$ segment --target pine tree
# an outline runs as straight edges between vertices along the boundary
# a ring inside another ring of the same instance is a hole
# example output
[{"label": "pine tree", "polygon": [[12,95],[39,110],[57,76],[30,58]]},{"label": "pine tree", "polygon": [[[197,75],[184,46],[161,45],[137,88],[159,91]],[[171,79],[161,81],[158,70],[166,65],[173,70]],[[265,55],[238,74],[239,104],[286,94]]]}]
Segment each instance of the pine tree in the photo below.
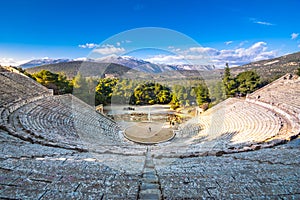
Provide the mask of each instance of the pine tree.
[{"label": "pine tree", "polygon": [[198,105],[201,106],[206,103],[210,103],[211,101],[209,96],[209,92],[208,87],[204,84],[199,84],[198,86],[194,88],[196,96],[196,100]]},{"label": "pine tree", "polygon": [[235,79],[231,77],[230,69],[228,63],[226,63],[225,72],[224,71],[223,82],[225,90],[225,93],[227,98],[230,97],[234,96],[236,92],[237,88],[237,87]]},{"label": "pine tree", "polygon": [[244,96],[248,93],[250,93],[254,91],[259,88],[260,82],[260,76],[254,71],[246,71],[238,74],[236,78],[236,82],[238,86],[238,88],[237,88],[240,95]]}]

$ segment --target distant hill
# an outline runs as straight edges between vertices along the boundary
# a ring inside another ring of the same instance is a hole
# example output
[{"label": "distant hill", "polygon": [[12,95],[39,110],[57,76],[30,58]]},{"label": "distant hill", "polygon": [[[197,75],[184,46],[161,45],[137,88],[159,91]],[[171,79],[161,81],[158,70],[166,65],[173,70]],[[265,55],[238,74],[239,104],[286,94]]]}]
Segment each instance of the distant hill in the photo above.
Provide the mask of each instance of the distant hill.
[{"label": "distant hill", "polygon": [[24,69],[30,68],[43,65],[50,64],[62,63],[72,61],[69,59],[55,59],[45,58],[43,59],[38,59],[32,60],[23,64],[22,63],[19,67],[23,68]]},{"label": "distant hill", "polygon": [[216,68],[212,65],[201,65],[181,64],[172,65],[168,64],[159,64],[153,63],[140,59],[128,56],[110,56],[102,58],[96,60],[97,62],[112,63],[120,64],[136,70],[139,71],[149,73],[159,73],[171,71],[177,70],[175,71],[182,70],[212,70]]},{"label": "distant hill", "polygon": [[102,63],[113,63],[118,64],[134,69],[138,71],[149,73],[161,73],[161,72],[173,70],[177,70],[177,68],[172,66],[166,65],[160,65],[156,64],[146,61],[127,56],[108,56],[110,57],[106,57],[99,59],[98,59],[95,61]]},{"label": "distant hill", "polygon": [[283,56],[271,59],[253,62],[237,67],[230,68],[233,74],[237,74],[244,71],[251,70],[256,70],[257,72],[262,78],[264,80],[272,81],[282,76],[287,73],[294,73],[300,66],[300,52],[290,54]]},{"label": "distant hill", "polygon": [[32,73],[38,72],[42,70],[47,70],[56,73],[64,73],[67,77],[68,79],[72,79],[79,72],[84,76],[100,77],[111,76],[116,76],[114,77],[122,76],[126,73],[126,76],[136,76],[137,72],[137,71],[127,67],[118,64],[110,63],[98,63],[94,62],[74,61],[70,61],[72,62],[67,62],[54,64],[44,65],[36,67],[26,69],[27,72]]},{"label": "distant hill", "polygon": [[98,62],[96,63],[112,63],[122,65],[141,72],[152,73],[161,73],[166,71],[183,70],[212,70],[216,68],[212,65],[202,65],[180,64],[173,65],[165,64],[157,64],[153,63],[140,59],[128,56],[108,56],[101,58],[97,59],[85,58],[71,60],[69,59],[52,59],[48,58],[44,59],[36,59],[21,65],[19,67],[26,69],[39,66],[53,64],[65,63],[73,61]]},{"label": "distant hill", "polygon": [[[287,73],[295,73],[298,67],[299,69],[300,65],[300,52],[290,54],[283,56],[271,59],[253,62],[240,66],[230,68],[233,75],[237,75],[237,74],[245,71],[254,70],[259,74],[263,82],[270,82],[282,76]],[[224,69],[214,69],[216,70],[206,71],[201,71],[199,72],[204,79],[209,80],[221,80],[222,77],[224,72]],[[187,73],[184,73],[188,75],[188,76],[192,76],[193,71],[191,71]],[[225,67],[225,62],[224,65]]]}]

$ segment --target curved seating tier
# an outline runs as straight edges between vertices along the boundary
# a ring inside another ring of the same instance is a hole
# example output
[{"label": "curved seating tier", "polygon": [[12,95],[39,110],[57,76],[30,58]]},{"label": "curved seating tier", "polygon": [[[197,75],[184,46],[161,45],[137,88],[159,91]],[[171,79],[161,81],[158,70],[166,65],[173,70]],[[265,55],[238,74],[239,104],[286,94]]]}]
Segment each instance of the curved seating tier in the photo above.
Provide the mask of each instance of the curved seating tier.
[{"label": "curved seating tier", "polygon": [[85,144],[100,145],[108,145],[121,144],[122,140],[119,136],[119,129],[115,122],[96,112],[92,108],[75,97],[71,95],[64,95],[60,96],[52,96],[46,97],[38,101],[32,102],[15,111],[11,116],[11,122],[15,124],[15,129],[19,126],[23,129],[27,130],[35,134],[35,136],[51,142],[60,143],[79,145]]},{"label": "curved seating tier", "polygon": [[283,109],[291,114],[299,114],[300,112],[300,103],[299,99],[300,91],[300,79],[296,76],[289,75],[285,75],[285,76],[272,83],[261,89],[249,95],[248,94],[248,98],[253,98],[266,103],[277,106]]},{"label": "curved seating tier", "polygon": [[209,141],[217,139],[226,140],[231,143],[236,144],[240,143],[259,142],[265,141],[269,138],[274,137],[278,133],[281,128],[281,119],[272,112],[262,107],[257,106],[243,101],[243,100],[238,101],[234,99],[235,103],[227,105],[224,107],[217,106],[221,108],[215,110],[215,112],[208,115],[204,114],[205,115],[200,116],[199,121],[200,126],[203,127],[199,134],[194,137],[196,138],[199,136],[204,136],[206,137],[200,141]]},{"label": "curved seating tier", "polygon": [[[272,137],[276,135],[282,127],[283,120],[273,112],[265,108],[237,99],[229,99],[224,102],[214,107],[213,109],[209,110],[198,117],[193,119],[194,123],[193,125],[188,124],[181,130],[188,133],[190,128],[196,130],[191,136],[199,142],[206,141],[210,141],[219,138],[223,140],[227,137],[231,143],[260,142]],[[195,128],[196,125],[199,128]],[[201,138],[199,141],[197,138]]]},{"label": "curved seating tier", "polygon": [[5,123],[9,114],[20,107],[30,102],[40,99],[44,97],[53,95],[53,92],[45,87],[39,84],[27,77],[23,75],[11,72],[0,72],[0,97],[1,95],[0,102],[0,111],[1,117],[0,124]]},{"label": "curved seating tier", "polygon": [[160,148],[156,148],[156,155],[179,155],[197,152],[208,152],[227,151],[232,148],[236,149],[245,147],[270,141],[279,134],[285,134],[288,130],[288,125],[285,119],[268,109],[245,101],[240,99],[230,98],[205,112],[199,116],[192,119],[185,124],[182,125],[177,135],[177,140]]},{"label": "curved seating tier", "polygon": [[294,75],[288,74],[275,81],[255,92],[247,96],[247,101],[266,107],[279,113],[289,120],[291,124],[292,128],[291,132],[295,135],[300,133],[300,77]]}]

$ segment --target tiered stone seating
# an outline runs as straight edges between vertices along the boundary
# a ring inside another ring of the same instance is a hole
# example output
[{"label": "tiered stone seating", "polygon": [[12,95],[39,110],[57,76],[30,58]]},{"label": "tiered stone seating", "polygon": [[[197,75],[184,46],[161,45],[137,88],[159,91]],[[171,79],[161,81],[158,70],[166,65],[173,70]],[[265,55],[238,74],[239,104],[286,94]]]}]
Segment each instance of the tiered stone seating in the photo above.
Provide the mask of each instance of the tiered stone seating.
[{"label": "tiered stone seating", "polygon": [[209,124],[209,128],[204,129],[198,133],[201,135],[206,135],[205,140],[212,140],[220,138],[225,136],[233,143],[260,142],[272,137],[277,134],[280,129],[279,119],[274,116],[274,113],[270,112],[266,109],[252,105],[243,101],[232,104],[225,108],[221,108],[215,113],[208,116],[200,116],[200,125],[204,120],[204,124],[207,128],[207,124]]},{"label": "tiered stone seating", "polygon": [[300,133],[300,100],[299,102],[300,96],[300,78],[297,76],[288,74],[275,81],[255,92],[247,96],[247,101],[266,107],[271,110],[280,114],[290,122],[291,126],[290,136],[296,135]]},{"label": "tiered stone seating", "polygon": [[[84,145],[88,145],[97,148],[102,145],[128,145],[124,139],[118,126],[114,121],[94,111],[94,107],[89,106],[77,98],[71,95],[53,96],[42,95],[50,91],[35,83],[29,84],[33,81],[18,74],[13,73],[3,72],[1,80],[4,86],[0,92],[3,94],[1,100],[2,104],[0,112],[3,120],[9,115],[9,122],[13,129],[17,131],[20,137],[43,143],[54,144],[72,145],[76,147]],[[163,145],[158,145],[157,150],[164,148],[164,152],[174,151],[173,146],[181,147],[178,151],[186,152],[201,151],[222,150],[227,149],[232,146],[254,144],[268,141],[279,134],[283,135],[287,132],[288,124],[284,118],[269,109],[235,98],[224,101],[201,115],[189,121],[181,126],[174,140]],[[20,106],[10,109],[15,103],[22,100],[26,103],[22,108],[15,110]],[[14,94],[16,90],[18,94],[17,99]],[[131,142],[130,145],[135,146]]]},{"label": "tiered stone seating", "polygon": [[40,84],[24,75],[15,73],[7,72],[9,73],[2,72],[1,74],[6,77],[14,81],[16,83],[14,84],[22,85],[28,89],[33,91],[31,93],[33,92],[40,93],[48,92],[49,90]]},{"label": "tiered stone seating", "polygon": [[0,107],[5,108],[1,110],[0,109],[1,113],[7,111],[10,113],[29,102],[34,101],[43,97],[52,95],[52,91],[46,88],[27,77],[23,75],[11,72],[0,72],[0,83],[1,87],[0,90],[1,98],[0,103]]},{"label": "tiered stone seating", "polygon": [[89,106],[77,98],[71,95],[53,96],[52,92],[27,77],[20,74],[9,72],[0,72],[1,79],[0,80],[1,87],[0,91],[1,95],[0,104],[1,124],[6,126],[6,128],[10,130],[11,134],[25,140],[46,145],[76,149],[87,149],[92,148],[103,149],[103,145],[121,145],[125,144],[123,137],[117,124],[112,120],[96,112],[93,107]]},{"label": "tiered stone seating", "polygon": [[[135,163],[134,167],[124,165],[122,169],[126,169],[126,173],[118,168],[111,167],[101,160],[106,156],[113,160],[116,165],[123,165],[128,157],[111,154],[100,154],[80,153],[76,151],[50,147],[42,145],[30,143],[11,136],[0,128],[0,178],[0,199],[72,199],[97,199],[101,198],[106,199],[136,199],[138,193],[139,175],[142,169],[142,164]],[[135,161],[142,160],[143,156],[137,157],[130,157],[130,159]]]},{"label": "tiered stone seating", "polygon": [[187,138],[198,134],[201,128],[197,118],[192,118],[192,119],[183,124],[179,126],[179,131],[177,131],[178,133],[177,132],[177,137],[183,138]]},{"label": "tiered stone seating", "polygon": [[299,114],[300,112],[300,100],[299,102],[300,89],[299,84],[300,86],[300,79],[296,76],[289,75],[285,75],[285,76],[257,91],[247,96],[251,99],[256,99],[263,102],[273,105],[277,106],[292,114]]},{"label": "tiered stone seating", "polygon": [[19,109],[11,115],[11,123],[14,124],[15,129],[21,128],[29,131],[35,135],[35,136],[47,141],[63,144],[81,145],[85,144],[110,145],[122,144],[122,140],[119,136],[119,130],[117,124],[113,121],[100,114],[95,112],[92,107],[87,105],[72,95],[64,95],[60,96],[52,96],[46,97],[38,101],[32,102]]},{"label": "tiered stone seating", "polygon": [[296,199],[300,196],[295,195],[296,191],[300,192],[298,188],[299,180],[299,147],[296,149],[286,149],[278,146],[277,148],[267,148],[256,151],[247,152],[236,154],[223,155],[222,157],[210,156],[191,157],[181,159],[167,158],[154,160],[157,173],[160,178],[162,193],[168,199],[272,199],[270,198],[278,199],[281,197],[288,199]]},{"label": "tiered stone seating", "polygon": [[287,133],[288,125],[285,119],[282,118],[274,112],[266,108],[247,102],[243,99],[231,98],[221,103],[205,112],[198,117],[192,119],[182,126],[177,135],[178,139],[173,142],[161,147],[154,148],[155,156],[178,156],[188,154],[193,154],[196,152],[202,154],[206,152],[216,152],[220,151],[233,152],[251,150],[243,147],[249,147],[253,145],[268,142],[279,134]]},{"label": "tiered stone seating", "polygon": [[[237,152],[235,148],[242,148],[241,151],[245,150],[258,149],[265,146],[267,147],[287,141],[297,136],[300,132],[300,86],[300,78],[291,75],[287,75],[248,96],[245,101],[240,99],[229,99],[208,110],[197,118],[192,119],[185,124],[181,126],[177,135],[184,140],[175,140],[177,144],[175,152],[173,146],[176,144],[170,144],[170,148],[163,149],[163,153],[158,153],[159,155],[166,154],[179,154],[189,152],[222,151],[232,149],[232,152]],[[189,147],[185,146],[189,143]]]}]

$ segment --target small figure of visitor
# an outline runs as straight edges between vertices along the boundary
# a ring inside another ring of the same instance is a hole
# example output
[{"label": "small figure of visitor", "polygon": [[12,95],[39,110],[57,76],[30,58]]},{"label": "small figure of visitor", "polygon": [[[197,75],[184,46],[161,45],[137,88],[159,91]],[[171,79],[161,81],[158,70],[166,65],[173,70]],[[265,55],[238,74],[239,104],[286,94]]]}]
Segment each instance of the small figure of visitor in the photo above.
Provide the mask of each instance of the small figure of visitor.
[{"label": "small figure of visitor", "polygon": [[151,127],[149,127],[149,132],[151,132]]}]

